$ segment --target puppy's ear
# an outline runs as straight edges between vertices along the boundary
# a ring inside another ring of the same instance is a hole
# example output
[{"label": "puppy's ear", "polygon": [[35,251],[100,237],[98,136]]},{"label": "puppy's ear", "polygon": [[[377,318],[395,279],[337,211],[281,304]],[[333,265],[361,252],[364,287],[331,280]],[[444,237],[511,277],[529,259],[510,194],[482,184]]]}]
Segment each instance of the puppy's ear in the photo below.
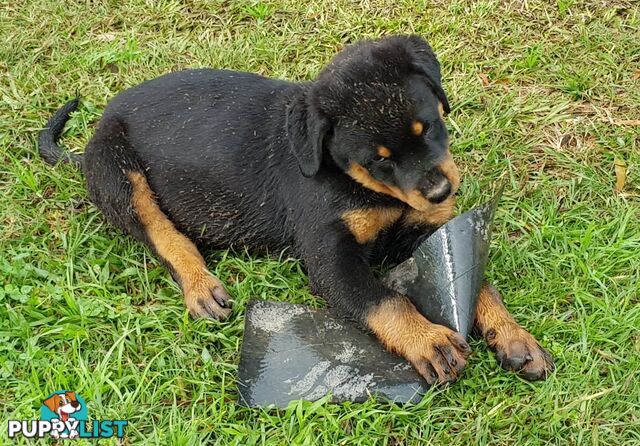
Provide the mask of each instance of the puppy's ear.
[{"label": "puppy's ear", "polygon": [[317,173],[321,165],[322,160],[324,140],[331,127],[330,121],[318,110],[308,100],[307,94],[299,94],[288,107],[286,123],[287,131],[290,147],[299,165],[302,174],[306,177],[312,177]]},{"label": "puppy's ear", "polygon": [[44,405],[52,411],[52,412],[57,413],[57,409],[59,408],[59,403],[60,399],[59,395],[55,394],[43,402]]},{"label": "puppy's ear", "polygon": [[76,401],[76,397],[75,392],[67,392],[65,393],[67,397],[70,401]]},{"label": "puppy's ear", "polygon": [[415,70],[426,77],[429,84],[438,99],[442,103],[445,114],[450,112],[450,105],[441,84],[441,76],[440,65],[432,49],[426,41],[420,37],[416,36],[410,36],[409,40],[411,48],[411,53],[413,58],[412,65]]}]

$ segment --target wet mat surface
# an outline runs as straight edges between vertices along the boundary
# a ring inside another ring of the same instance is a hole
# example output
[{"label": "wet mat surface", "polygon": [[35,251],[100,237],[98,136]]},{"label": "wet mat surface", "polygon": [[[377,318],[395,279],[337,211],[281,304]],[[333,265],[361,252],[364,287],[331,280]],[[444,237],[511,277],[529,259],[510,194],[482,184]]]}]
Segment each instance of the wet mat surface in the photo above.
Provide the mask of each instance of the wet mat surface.
[{"label": "wet mat surface", "polygon": [[314,401],[332,392],[332,402],[353,401],[364,401],[372,394],[398,402],[418,401],[428,386],[406,361],[384,350],[374,337],[357,327],[354,323],[336,318],[327,310],[312,310],[303,305],[266,301],[253,301],[248,306],[245,323],[245,332],[238,371],[238,386],[240,393],[240,403],[250,406],[261,406],[274,405],[283,409],[291,401],[300,399]]}]

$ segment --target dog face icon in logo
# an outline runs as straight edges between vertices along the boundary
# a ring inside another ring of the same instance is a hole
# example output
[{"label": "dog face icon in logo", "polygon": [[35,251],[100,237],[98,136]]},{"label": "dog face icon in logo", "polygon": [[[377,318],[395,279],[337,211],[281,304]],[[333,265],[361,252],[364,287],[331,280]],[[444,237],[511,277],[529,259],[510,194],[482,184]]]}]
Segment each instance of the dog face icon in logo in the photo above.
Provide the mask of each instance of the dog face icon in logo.
[{"label": "dog face icon in logo", "polygon": [[74,392],[68,391],[60,391],[52,394],[44,401],[41,407],[41,419],[51,421],[53,426],[51,432],[51,436],[55,438],[68,438],[73,439],[79,436],[77,429],[79,422],[83,422],[87,420],[87,411],[86,404],[82,398]]}]

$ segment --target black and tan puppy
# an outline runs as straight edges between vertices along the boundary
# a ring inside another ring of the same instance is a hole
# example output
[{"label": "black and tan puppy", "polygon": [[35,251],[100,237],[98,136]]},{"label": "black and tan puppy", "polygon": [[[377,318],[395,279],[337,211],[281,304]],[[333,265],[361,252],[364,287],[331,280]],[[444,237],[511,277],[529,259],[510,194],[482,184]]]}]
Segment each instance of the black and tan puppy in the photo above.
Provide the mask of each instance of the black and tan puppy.
[{"label": "black and tan puppy", "polygon": [[[313,291],[327,299],[335,310],[364,324],[389,349],[407,358],[429,383],[455,380],[464,366],[470,349],[461,335],[425,319],[407,298],[385,287],[369,269],[385,257],[397,262],[409,256],[419,241],[452,217],[459,175],[448,148],[448,133],[442,117],[450,108],[441,84],[440,65],[428,44],[417,36],[399,36],[358,43],[341,51],[313,82],[295,83],[269,79],[253,74],[220,70],[187,70],[162,76],[120,93],[108,106],[82,158],[63,153],[55,142],[76,102],[72,102],[56,113],[40,136],[40,150],[47,162],[70,161],[82,164],[92,200],[111,222],[145,243],[162,259],[182,288],[187,307],[193,316],[223,319],[230,314],[229,297],[222,283],[209,273],[199,249],[245,247],[254,251],[278,252],[288,248],[305,263]],[[527,379],[543,379],[553,367],[550,355],[509,315],[496,291],[488,285],[481,291],[476,323],[504,367],[521,371]]]}]

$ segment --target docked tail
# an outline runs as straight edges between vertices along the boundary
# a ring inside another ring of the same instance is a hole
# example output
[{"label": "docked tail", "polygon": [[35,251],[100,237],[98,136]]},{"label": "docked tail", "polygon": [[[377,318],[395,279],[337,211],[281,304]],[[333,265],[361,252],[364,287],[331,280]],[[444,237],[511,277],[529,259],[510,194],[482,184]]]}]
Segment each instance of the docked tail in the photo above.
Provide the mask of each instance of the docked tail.
[{"label": "docked tail", "polygon": [[60,162],[75,164],[82,167],[82,156],[64,151],[57,143],[57,141],[61,134],[70,114],[77,109],[79,99],[75,98],[67,103],[62,107],[50,118],[45,127],[39,134],[39,152],[43,159],[49,164],[54,165]]}]

